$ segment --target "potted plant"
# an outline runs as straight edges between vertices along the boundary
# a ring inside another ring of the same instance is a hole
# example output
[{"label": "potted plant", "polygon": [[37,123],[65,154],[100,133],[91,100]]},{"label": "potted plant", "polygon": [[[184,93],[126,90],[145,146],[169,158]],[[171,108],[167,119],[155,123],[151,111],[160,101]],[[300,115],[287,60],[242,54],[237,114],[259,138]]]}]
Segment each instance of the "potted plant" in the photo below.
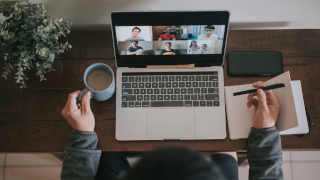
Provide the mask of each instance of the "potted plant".
[{"label": "potted plant", "polygon": [[26,88],[26,84],[25,80],[28,80],[26,72],[32,69],[30,68],[36,69],[36,75],[40,77],[40,81],[45,80],[44,74],[51,71],[56,71],[52,67],[55,54],[63,53],[72,47],[68,42],[64,43],[58,41],[59,37],[70,33],[70,29],[73,24],[62,19],[48,20],[49,16],[46,15],[46,10],[43,5],[30,3],[28,0],[24,2],[19,1],[17,2],[4,2],[2,7],[0,7],[0,11],[7,20],[0,20],[0,56],[4,61],[5,67],[1,77],[6,79],[11,70],[16,71],[15,75],[16,82],[21,84],[20,88]]}]

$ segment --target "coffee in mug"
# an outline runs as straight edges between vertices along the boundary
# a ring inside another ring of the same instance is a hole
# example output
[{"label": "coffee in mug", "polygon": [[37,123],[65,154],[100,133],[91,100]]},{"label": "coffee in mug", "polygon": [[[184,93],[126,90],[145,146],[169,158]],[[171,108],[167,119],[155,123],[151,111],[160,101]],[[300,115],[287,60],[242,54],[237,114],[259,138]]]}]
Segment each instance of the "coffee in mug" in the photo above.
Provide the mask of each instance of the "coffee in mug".
[{"label": "coffee in mug", "polygon": [[112,77],[106,71],[102,70],[96,70],[89,75],[87,79],[87,83],[90,88],[97,91],[101,91],[108,88],[112,82]]}]

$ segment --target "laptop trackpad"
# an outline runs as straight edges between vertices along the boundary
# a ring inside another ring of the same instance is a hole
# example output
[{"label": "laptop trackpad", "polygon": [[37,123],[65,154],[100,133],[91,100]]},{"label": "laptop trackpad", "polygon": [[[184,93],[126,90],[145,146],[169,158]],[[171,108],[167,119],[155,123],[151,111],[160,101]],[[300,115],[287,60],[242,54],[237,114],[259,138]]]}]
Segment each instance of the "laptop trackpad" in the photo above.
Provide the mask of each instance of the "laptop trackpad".
[{"label": "laptop trackpad", "polygon": [[157,109],[151,108],[147,110],[147,138],[175,139],[186,138],[193,138],[196,136],[195,127],[195,112],[194,108],[174,109]]}]

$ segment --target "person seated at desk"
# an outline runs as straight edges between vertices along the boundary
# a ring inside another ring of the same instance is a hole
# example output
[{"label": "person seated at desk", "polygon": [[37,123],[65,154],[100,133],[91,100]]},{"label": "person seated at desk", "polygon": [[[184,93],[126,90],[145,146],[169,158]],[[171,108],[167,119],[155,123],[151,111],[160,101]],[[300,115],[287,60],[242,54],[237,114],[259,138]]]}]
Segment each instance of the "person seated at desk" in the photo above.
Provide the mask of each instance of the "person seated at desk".
[{"label": "person seated at desk", "polygon": [[200,49],[194,54],[209,54],[207,47],[207,44],[202,44],[201,49]]},{"label": "person seated at desk", "polygon": [[166,27],[165,31],[166,29],[166,34],[162,34],[159,38],[158,41],[165,40],[176,40],[176,38],[174,34],[170,34],[172,29],[170,27]]},{"label": "person seated at desk", "polygon": [[188,54],[194,54],[201,48],[197,45],[197,41],[193,40],[190,45],[188,49]]},{"label": "person seated at desk", "polygon": [[146,53],[143,49],[142,47],[138,46],[138,41],[133,41],[131,42],[132,46],[129,47],[127,51],[127,55],[146,55]]},{"label": "person seated at desk", "polygon": [[132,30],[132,37],[130,37],[124,40],[127,41],[145,41],[145,39],[140,37],[138,37],[141,31],[141,29],[137,27],[134,27]]},{"label": "person seated at desk", "polygon": [[213,33],[215,29],[215,27],[211,25],[209,25],[205,27],[205,34],[202,34],[197,37],[197,40],[217,40],[218,38],[219,37],[215,34],[213,34]]},{"label": "person seated at desk", "polygon": [[[159,149],[144,156],[132,169],[123,153],[102,153],[97,147],[98,139],[97,135],[94,131],[95,123],[95,119],[90,106],[90,92],[86,93],[79,105],[75,102],[81,90],[69,94],[68,100],[64,108],[61,113],[73,130],[69,135],[70,143],[66,146],[65,151],[66,156],[63,162],[61,175],[60,176],[62,180],[76,179],[81,180],[105,179],[112,180],[160,180],[164,179],[168,180],[185,179],[191,180],[228,179],[238,179],[238,168],[236,152],[218,152],[210,156],[210,160],[206,159],[204,155],[192,150],[180,147],[168,147]],[[247,102],[242,103],[250,109],[253,105],[254,110],[252,118],[252,127],[248,139],[247,156],[250,168],[249,173],[249,179],[283,179],[282,162],[282,151],[280,135],[275,126],[280,109],[280,103],[272,90],[263,91],[261,88],[257,92],[249,94],[247,98]],[[258,81],[251,86],[258,88],[269,86],[265,82]]]},{"label": "person seated at desk", "polygon": [[160,55],[176,55],[176,51],[172,49],[171,48],[171,43],[170,42],[166,42],[165,44],[165,48],[167,49],[161,51]]}]

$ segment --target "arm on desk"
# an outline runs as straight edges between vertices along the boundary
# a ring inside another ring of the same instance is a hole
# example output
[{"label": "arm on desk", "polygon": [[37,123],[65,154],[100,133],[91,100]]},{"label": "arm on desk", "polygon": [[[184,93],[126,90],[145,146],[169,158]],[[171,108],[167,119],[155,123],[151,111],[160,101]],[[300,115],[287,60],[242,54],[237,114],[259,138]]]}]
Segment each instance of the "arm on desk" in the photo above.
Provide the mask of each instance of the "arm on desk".
[{"label": "arm on desk", "polygon": [[[249,163],[250,167],[249,174],[249,179],[278,179],[283,180],[282,163],[282,151],[280,135],[278,131],[275,126],[278,116],[280,109],[280,104],[277,98],[274,94],[272,90],[264,91],[260,89],[255,93],[250,93],[248,96],[248,100],[247,104],[248,108],[254,106],[255,110],[252,117],[252,122],[253,126],[249,135],[248,140],[247,156]],[[254,82],[253,87],[264,87],[269,85],[266,83],[259,81],[255,83]],[[252,98],[256,95],[258,99]]]},{"label": "arm on desk", "polygon": [[69,94],[68,100],[64,108],[61,113],[62,115],[73,129],[69,136],[70,142],[65,149],[66,156],[63,163],[62,167],[62,171],[60,176],[62,180],[77,179],[94,179],[96,175],[99,162],[101,154],[101,150],[97,150],[96,145],[97,147],[98,137],[94,131],[95,121],[94,116],[91,110],[90,105],[90,92],[87,92],[85,96],[82,99],[81,104],[77,104],[76,98],[78,97],[81,91],[76,91]]},{"label": "arm on desk", "polygon": [[65,148],[65,152],[66,156],[63,162],[61,175],[61,179],[64,180],[78,179],[94,180],[97,172],[98,167],[101,154],[101,150],[96,149],[98,138],[95,132],[88,132],[72,130],[69,135],[70,141],[69,145]]},{"label": "arm on desk", "polygon": [[249,171],[249,180],[264,179],[276,179],[281,180],[283,179],[282,162],[282,152],[281,141],[279,132],[274,125],[273,127],[262,129],[258,129],[252,128],[248,138],[247,158],[248,158],[250,168]]}]

